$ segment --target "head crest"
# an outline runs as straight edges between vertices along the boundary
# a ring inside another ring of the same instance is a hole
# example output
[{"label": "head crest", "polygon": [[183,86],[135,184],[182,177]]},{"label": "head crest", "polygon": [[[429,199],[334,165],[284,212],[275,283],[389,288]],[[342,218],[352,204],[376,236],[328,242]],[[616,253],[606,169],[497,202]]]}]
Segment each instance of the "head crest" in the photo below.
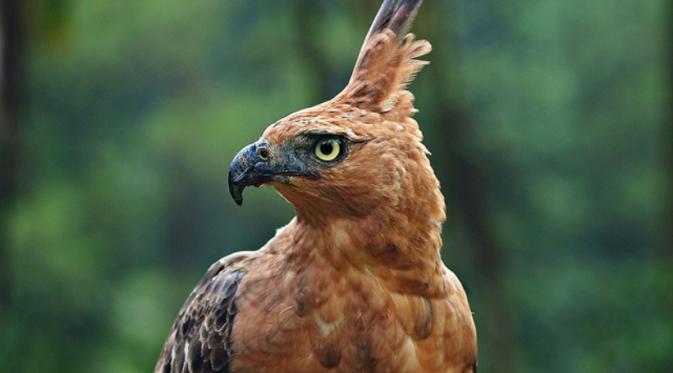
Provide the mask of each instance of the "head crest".
[{"label": "head crest", "polygon": [[410,93],[405,91],[407,85],[427,62],[415,59],[432,51],[430,43],[424,40],[414,40],[414,34],[406,34],[423,0],[385,0],[375,18],[363,44],[348,86],[340,95],[342,99],[367,110],[383,113],[395,110],[403,110],[399,114],[406,116],[413,114],[413,107],[411,101],[413,97]]}]

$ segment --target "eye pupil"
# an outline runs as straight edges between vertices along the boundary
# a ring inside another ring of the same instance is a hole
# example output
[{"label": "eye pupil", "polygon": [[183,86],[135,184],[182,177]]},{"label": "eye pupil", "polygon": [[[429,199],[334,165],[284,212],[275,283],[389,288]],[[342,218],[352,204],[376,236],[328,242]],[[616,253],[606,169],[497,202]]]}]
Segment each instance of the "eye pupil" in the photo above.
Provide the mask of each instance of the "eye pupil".
[{"label": "eye pupil", "polygon": [[330,142],[323,142],[320,146],[320,150],[322,154],[328,155],[332,153],[333,151],[333,144]]}]

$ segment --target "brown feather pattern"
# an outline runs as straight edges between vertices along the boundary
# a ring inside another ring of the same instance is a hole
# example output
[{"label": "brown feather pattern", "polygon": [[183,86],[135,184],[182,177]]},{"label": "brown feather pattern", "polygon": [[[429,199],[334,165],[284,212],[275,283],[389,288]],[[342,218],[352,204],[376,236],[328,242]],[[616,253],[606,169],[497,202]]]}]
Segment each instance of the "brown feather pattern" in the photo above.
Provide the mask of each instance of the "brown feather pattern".
[{"label": "brown feather pattern", "polygon": [[413,96],[405,87],[426,63],[416,59],[431,51],[430,43],[405,34],[422,1],[418,0],[385,0],[366,38],[348,86],[332,100],[292,114],[268,127],[262,135],[271,159],[292,149],[306,133],[326,133],[343,138],[346,155],[340,162],[316,166],[314,178],[291,176],[269,183],[295,207],[297,216],[258,251],[227,256],[214,264],[189,297],[174,324],[156,368],[156,372],[472,372],[476,370],[476,331],[466,294],[458,278],[441,262],[441,227],[446,218],[444,201],[437,179],[431,167],[418,124],[414,119]]}]

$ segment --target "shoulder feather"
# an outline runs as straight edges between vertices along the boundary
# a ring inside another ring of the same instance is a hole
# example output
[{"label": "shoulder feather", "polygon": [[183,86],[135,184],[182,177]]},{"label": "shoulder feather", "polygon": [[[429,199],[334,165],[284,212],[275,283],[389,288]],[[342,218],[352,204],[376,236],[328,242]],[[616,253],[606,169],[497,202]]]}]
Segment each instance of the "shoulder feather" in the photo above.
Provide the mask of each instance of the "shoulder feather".
[{"label": "shoulder feather", "polygon": [[200,372],[229,372],[233,354],[231,335],[237,312],[237,291],[241,280],[247,271],[246,268],[251,259],[250,253],[239,253],[225,258],[212,265],[192,292],[181,309],[168,338],[155,368],[155,373]]}]

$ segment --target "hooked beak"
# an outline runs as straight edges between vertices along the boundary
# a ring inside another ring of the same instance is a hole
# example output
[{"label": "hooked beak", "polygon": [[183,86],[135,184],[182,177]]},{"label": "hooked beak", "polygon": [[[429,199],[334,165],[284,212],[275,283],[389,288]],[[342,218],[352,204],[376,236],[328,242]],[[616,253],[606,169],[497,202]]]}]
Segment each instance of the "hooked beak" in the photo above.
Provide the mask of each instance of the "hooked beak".
[{"label": "hooked beak", "polygon": [[243,199],[243,192],[245,188],[252,185],[258,187],[266,183],[274,181],[288,182],[288,176],[302,176],[314,179],[318,177],[315,173],[309,172],[304,164],[291,154],[272,154],[269,143],[264,139],[243,148],[235,157],[231,164],[228,177],[228,181],[230,193],[233,199],[238,205],[242,205]]},{"label": "hooked beak", "polygon": [[242,149],[235,157],[231,164],[228,177],[229,191],[236,204],[242,205],[243,199],[242,194],[244,189],[248,186],[252,185],[259,186],[264,183],[271,181],[273,176],[268,166],[268,159],[269,153],[267,141],[261,141],[249,145]]}]

